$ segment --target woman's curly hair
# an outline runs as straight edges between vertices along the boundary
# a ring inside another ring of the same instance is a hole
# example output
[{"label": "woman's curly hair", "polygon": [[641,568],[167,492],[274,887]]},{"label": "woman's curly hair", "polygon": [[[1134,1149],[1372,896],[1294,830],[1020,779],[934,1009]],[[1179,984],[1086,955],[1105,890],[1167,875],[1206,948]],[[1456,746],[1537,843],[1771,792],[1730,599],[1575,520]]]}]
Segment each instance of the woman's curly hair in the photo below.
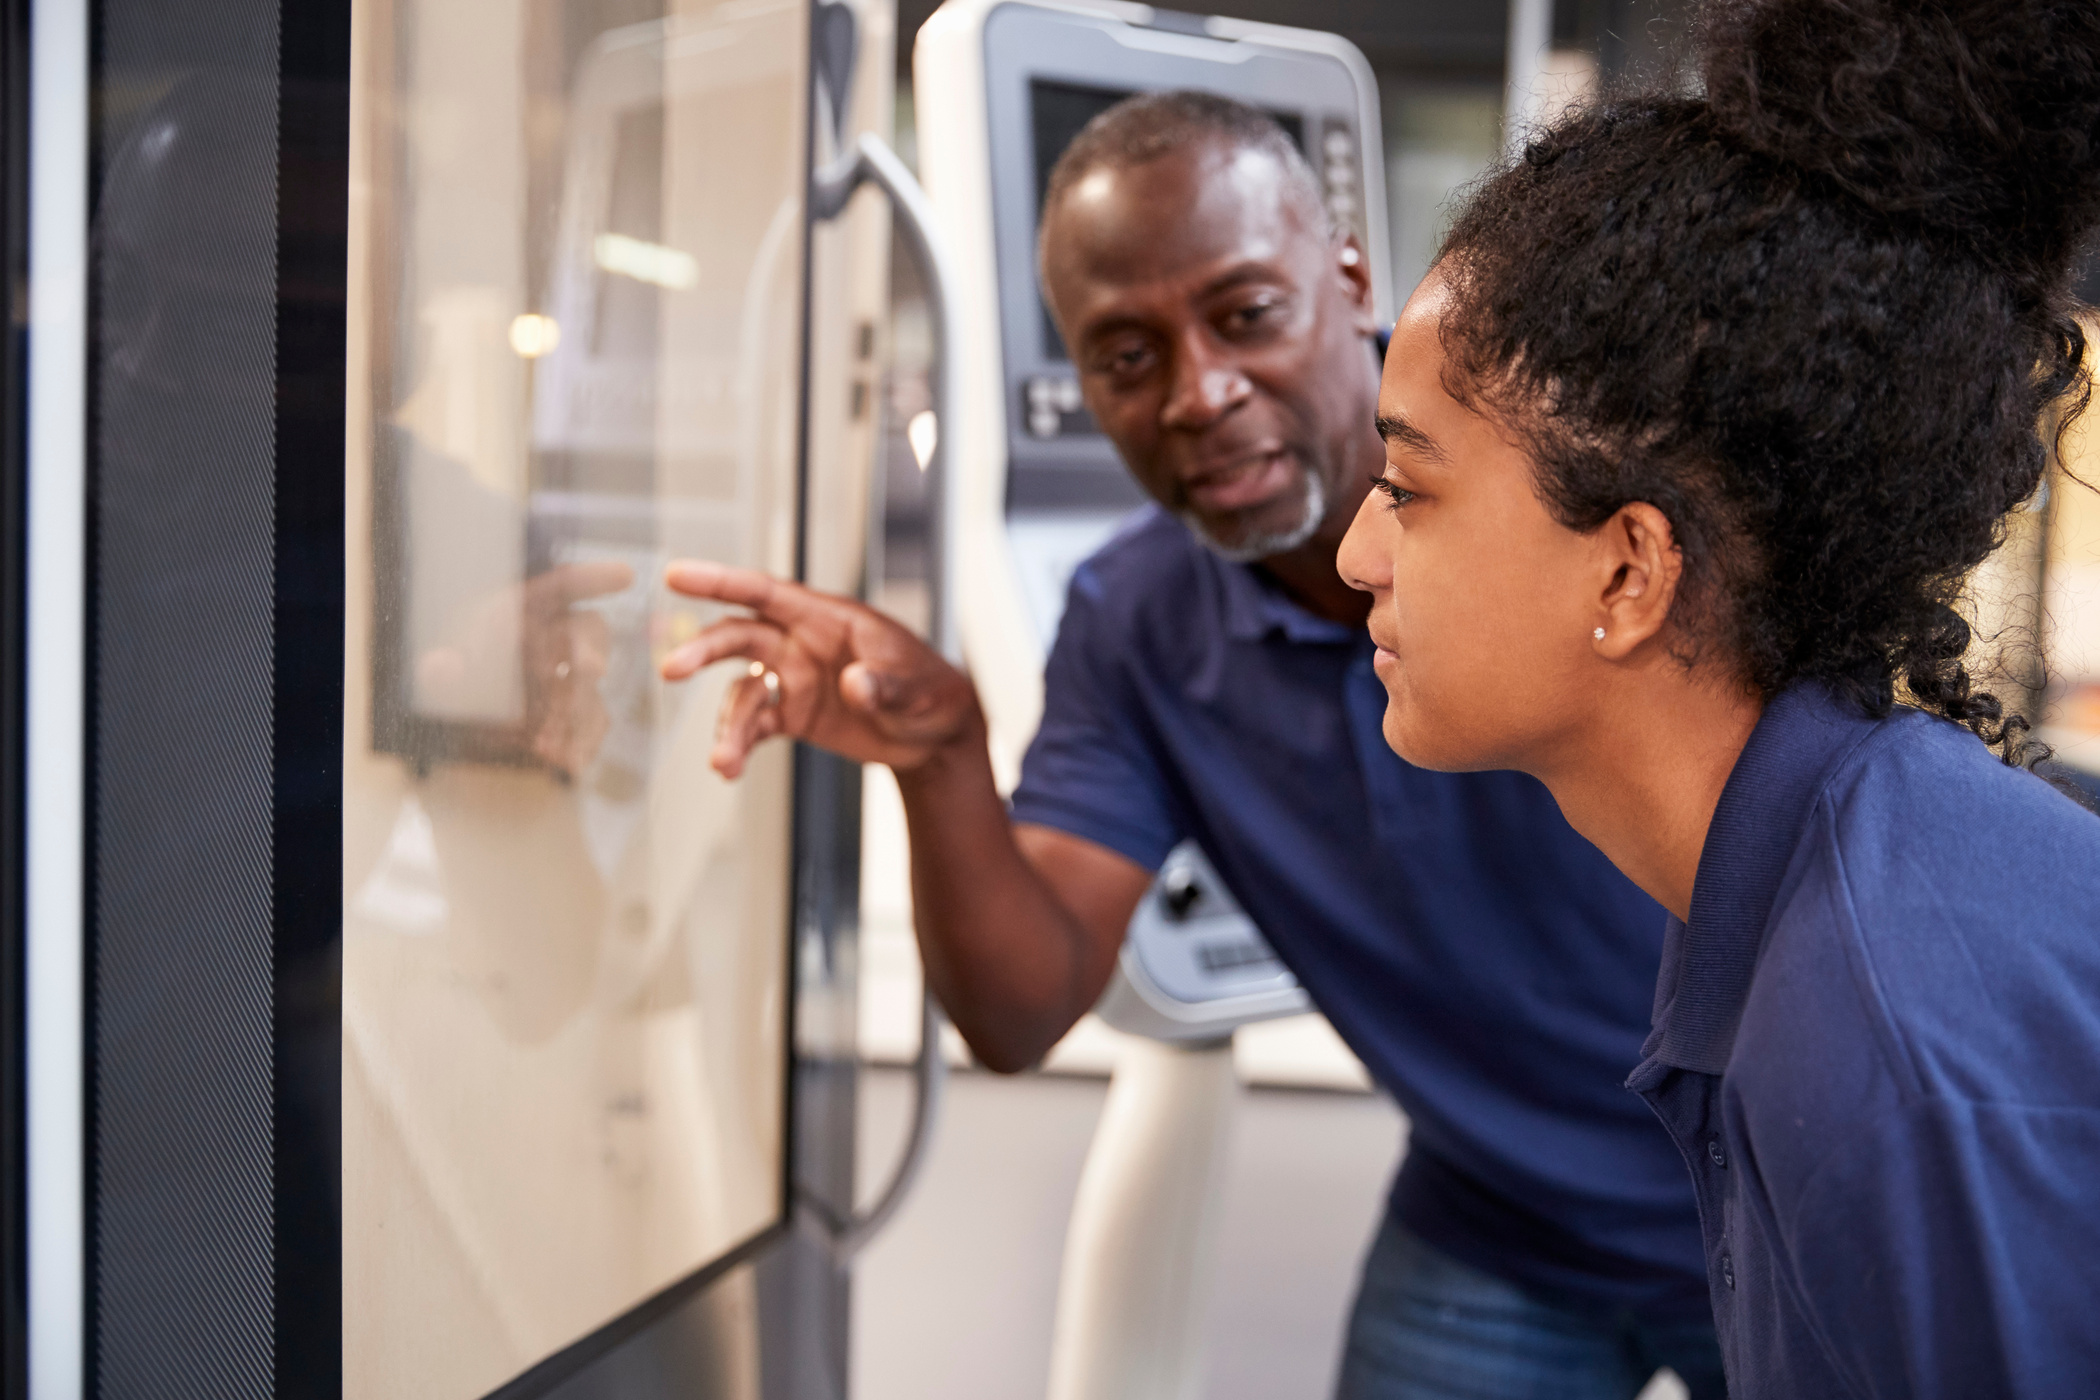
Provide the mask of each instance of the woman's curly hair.
[{"label": "woman's curly hair", "polygon": [[2046,466],[2045,420],[2061,429],[2085,405],[2084,338],[2070,311],[2069,272],[2100,211],[2100,0],[1721,0],[1704,14],[1698,52],[1704,95],[1629,94],[1565,116],[1480,186],[1448,235],[1438,266],[1454,293],[1442,323],[1453,393],[1489,407],[1522,434],[1538,462],[1540,496],[1565,526],[1590,531],[1631,501],[1650,502],[1670,519],[1685,562],[1677,630],[1686,658],[1718,657],[1767,699],[1797,680],[1821,680],[1877,716],[1905,698],[1971,728],[2017,763],[2026,727],[1964,669],[1971,630],[1954,607],[1969,573],[2003,540],[2007,515],[2036,492]]}]

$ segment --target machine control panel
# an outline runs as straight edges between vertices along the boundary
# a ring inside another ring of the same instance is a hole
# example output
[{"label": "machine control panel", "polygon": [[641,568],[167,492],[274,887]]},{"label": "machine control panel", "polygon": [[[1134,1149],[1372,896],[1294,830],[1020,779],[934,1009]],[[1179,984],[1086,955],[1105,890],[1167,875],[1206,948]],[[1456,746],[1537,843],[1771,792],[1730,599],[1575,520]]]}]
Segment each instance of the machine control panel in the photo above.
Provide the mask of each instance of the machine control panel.
[{"label": "machine control panel", "polygon": [[1194,841],[1175,847],[1130,921],[1116,976],[1095,1010],[1114,1029],[1167,1041],[1204,1042],[1228,1036],[1239,1025],[1303,1012],[1310,1006],[1300,985],[1232,895],[1220,876]]},{"label": "machine control panel", "polygon": [[1073,375],[1043,375],[1030,376],[1024,382],[1020,405],[1021,421],[1030,437],[1043,441],[1055,440],[1067,433],[1093,433],[1098,431],[1090,414],[1084,409],[1079,381]]},{"label": "machine control panel", "polygon": [[1128,935],[1144,968],[1158,989],[1184,1002],[1198,1003],[1295,987],[1295,979],[1242,910],[1196,844],[1186,841],[1172,852],[1134,918]]}]

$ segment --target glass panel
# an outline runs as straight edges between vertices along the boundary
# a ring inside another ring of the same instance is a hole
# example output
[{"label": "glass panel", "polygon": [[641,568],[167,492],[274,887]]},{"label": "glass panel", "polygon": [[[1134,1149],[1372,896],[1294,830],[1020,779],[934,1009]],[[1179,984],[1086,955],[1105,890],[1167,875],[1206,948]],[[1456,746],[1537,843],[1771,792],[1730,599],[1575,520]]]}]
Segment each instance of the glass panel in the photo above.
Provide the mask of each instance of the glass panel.
[{"label": "glass panel", "polygon": [[706,767],[726,667],[676,689],[655,680],[655,658],[711,618],[659,586],[665,559],[686,554],[792,573],[800,354],[807,10],[798,0],[360,0],[356,14],[350,322],[349,617],[346,664],[343,1034],[344,1394],[458,1400],[482,1394],[747,1240],[782,1214],[791,751],[769,745],[734,787]]}]

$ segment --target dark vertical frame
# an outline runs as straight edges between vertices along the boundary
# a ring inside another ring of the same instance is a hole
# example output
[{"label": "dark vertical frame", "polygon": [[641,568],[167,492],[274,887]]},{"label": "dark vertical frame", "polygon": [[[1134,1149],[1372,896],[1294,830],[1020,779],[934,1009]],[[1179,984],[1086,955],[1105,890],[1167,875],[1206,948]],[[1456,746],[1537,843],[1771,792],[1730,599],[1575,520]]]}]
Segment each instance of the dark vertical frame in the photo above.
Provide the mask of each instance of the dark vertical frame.
[{"label": "dark vertical frame", "polygon": [[274,1393],[268,1318],[272,1295],[271,675],[278,27],[275,0],[102,0],[90,6],[92,118],[88,266],[86,777],[86,1391],[249,1400]]},{"label": "dark vertical frame", "polygon": [[[787,970],[789,1071],[786,1082],[783,1206],[790,1232],[759,1272],[762,1371],[766,1400],[844,1399],[850,1381],[850,1273],[830,1249],[830,1239],[853,1218],[858,1074],[857,1027],[853,1019],[860,874],[861,773],[856,765],[799,742],[794,757],[794,880]],[[804,123],[805,203],[801,265],[803,287],[798,395],[795,578],[807,580],[811,506],[810,425],[812,406],[815,229],[808,213],[820,158],[841,159],[837,141],[820,141],[821,86],[840,135],[859,43],[850,9],[811,0]],[[844,1024],[815,1024],[811,1015],[819,1005]]]},{"label": "dark vertical frame", "polygon": [[29,0],[0,0],[0,224],[0,256],[3,260],[8,316],[4,345],[0,345],[0,1398],[19,1400],[27,1394],[27,1316],[24,937],[24,725],[27,238],[27,200]]},{"label": "dark vertical frame", "polygon": [[276,1394],[289,1400],[342,1395],[341,1266],[340,1009],[343,698],[345,591],[345,435],[351,0],[302,0],[280,6],[276,333],[272,898],[275,998],[274,1221]]},{"label": "dark vertical frame", "polygon": [[830,1241],[854,1215],[858,1073],[856,954],[860,884],[862,778],[859,766],[807,745],[796,746],[796,855],[794,1021],[789,1129],[790,1229],[780,1247],[761,1259],[757,1275],[763,1400],[844,1400],[848,1390],[850,1353],[850,1271],[834,1254]]},{"label": "dark vertical frame", "polygon": [[[796,400],[793,578],[798,582],[806,581],[810,501],[810,433],[815,233],[810,194],[817,174],[820,73],[822,69],[822,4],[809,0],[807,10],[802,153],[804,180],[799,257],[801,285]],[[796,1120],[798,1040],[805,1011],[798,973],[803,932],[827,911],[812,907],[810,784],[815,772],[812,752],[798,742],[794,756],[790,849],[792,862],[784,984],[788,991],[784,1029],[786,1058],[781,1109],[784,1136],[779,1185],[780,1220],[783,1226],[792,1220],[798,1176],[797,1149],[803,1131]]]},{"label": "dark vertical frame", "polygon": [[87,1389],[92,1394],[340,1396],[339,993],[349,1],[99,0],[94,4],[95,198],[90,283],[88,1122],[89,1199]]}]

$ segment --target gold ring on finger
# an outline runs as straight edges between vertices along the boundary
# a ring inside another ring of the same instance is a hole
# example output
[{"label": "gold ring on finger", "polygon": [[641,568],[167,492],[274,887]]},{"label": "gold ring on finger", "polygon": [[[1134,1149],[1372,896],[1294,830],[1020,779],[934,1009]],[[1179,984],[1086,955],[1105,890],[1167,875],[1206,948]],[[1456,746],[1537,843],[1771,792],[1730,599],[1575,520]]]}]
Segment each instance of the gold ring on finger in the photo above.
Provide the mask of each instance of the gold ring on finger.
[{"label": "gold ring on finger", "polygon": [[765,666],[762,662],[753,660],[750,664],[748,673],[752,678],[761,680],[765,693],[765,702],[768,707],[778,706],[781,701],[782,682],[778,674]]}]

